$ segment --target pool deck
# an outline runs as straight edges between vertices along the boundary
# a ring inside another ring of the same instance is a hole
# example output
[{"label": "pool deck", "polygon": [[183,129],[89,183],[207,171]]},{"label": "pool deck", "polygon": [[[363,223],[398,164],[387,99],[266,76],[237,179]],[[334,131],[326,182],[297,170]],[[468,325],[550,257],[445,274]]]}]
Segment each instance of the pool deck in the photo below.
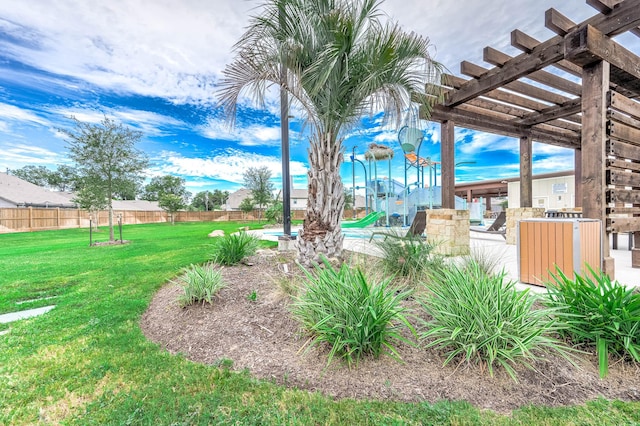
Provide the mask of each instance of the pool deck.
[{"label": "pool deck", "polygon": [[[517,245],[507,245],[505,240],[499,235],[470,232],[470,243],[472,251],[480,251],[492,257],[497,257],[501,259],[500,265],[504,268],[508,278],[517,282],[519,278],[517,256]],[[615,260],[615,280],[628,286],[640,287],[640,269],[631,267],[631,251],[627,249],[628,238],[619,237],[618,250],[610,250],[611,255]],[[369,238],[373,232],[389,232],[389,228],[370,228],[358,229],[359,238],[353,238],[355,229],[349,229],[349,237],[345,237],[343,246],[346,250],[373,255],[379,255],[375,244],[369,242]],[[518,288],[530,288],[534,291],[544,291],[543,287],[526,284],[518,283]],[[268,240],[277,241],[277,235],[264,235],[259,231],[252,231]],[[282,229],[269,229],[270,233],[282,233]],[[300,228],[293,228],[292,231],[296,231]]]}]

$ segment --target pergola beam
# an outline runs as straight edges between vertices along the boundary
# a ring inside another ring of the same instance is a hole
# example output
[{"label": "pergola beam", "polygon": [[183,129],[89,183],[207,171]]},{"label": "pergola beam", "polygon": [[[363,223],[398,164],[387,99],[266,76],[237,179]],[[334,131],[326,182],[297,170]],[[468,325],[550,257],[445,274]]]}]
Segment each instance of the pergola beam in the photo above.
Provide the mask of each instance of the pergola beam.
[{"label": "pergola beam", "polygon": [[[571,33],[566,36],[565,57],[583,67],[602,60],[609,62],[611,66],[611,83],[631,91],[637,95],[640,94],[640,57],[614,41],[591,25],[587,26]],[[640,23],[640,13],[637,19]]]},{"label": "pergola beam", "polygon": [[557,146],[574,149],[580,146],[580,137],[576,132],[554,128],[544,127],[544,125],[529,127],[516,124],[490,114],[485,110],[472,106],[450,108],[442,105],[435,105],[428,120],[441,122],[451,120],[455,122],[457,126],[475,130],[518,138],[525,134],[530,134],[533,140],[544,143]]},{"label": "pergola beam", "polygon": [[551,8],[545,12],[545,27],[552,31],[560,36],[564,36],[577,26],[577,24],[559,12],[555,9]]},{"label": "pergola beam", "polygon": [[517,121],[518,124],[527,125],[533,125],[573,115],[581,111],[581,98],[577,98],[568,101],[561,105],[551,107],[539,112],[530,114],[526,117],[524,117]]},{"label": "pergola beam", "polygon": [[[530,53],[534,49],[541,44],[541,42],[527,34],[517,29],[511,32],[511,45],[526,53]],[[569,61],[562,59],[552,65],[575,76],[580,77],[582,76],[582,69]]]},{"label": "pergola beam", "polygon": [[[623,0],[586,0],[586,3],[603,14],[608,14]],[[636,27],[629,30],[632,33],[640,37],[640,28]]]},{"label": "pergola beam", "polygon": [[[539,111],[549,107],[549,104],[542,103],[527,97],[521,96],[511,92],[507,92],[500,89],[495,89],[484,94],[482,96],[495,100],[533,111]],[[457,89],[470,80],[466,80],[460,77],[449,75],[445,76],[446,81],[445,85]],[[576,122],[580,122],[578,119]]]},{"label": "pergola beam", "polygon": [[[565,47],[564,37],[556,36],[536,46],[530,53],[518,55],[510,60],[501,68],[495,68],[488,71],[476,80],[471,80],[460,89],[448,95],[444,105],[451,106],[457,106],[473,98],[481,95],[500,86],[504,86],[524,76],[564,59]],[[640,25],[640,9],[638,1],[628,0],[619,4],[607,15],[597,15],[580,24],[576,30],[566,36],[570,37],[573,32],[579,32],[589,24],[608,36],[615,36]]]},{"label": "pergola beam", "polygon": [[[518,81],[513,81],[503,84],[503,87],[518,93],[553,104],[562,104],[571,98],[525,83]],[[478,81],[483,79],[490,72],[496,69],[490,70],[468,61],[461,61],[461,73],[468,76],[473,77]]]},{"label": "pergola beam", "polygon": [[[532,80],[576,96],[581,96],[581,85],[568,80],[546,71],[540,70],[527,75],[526,77]],[[513,57],[498,50],[490,47],[485,47],[483,50],[483,60],[488,63],[500,67],[504,66],[509,60],[513,59]]]}]

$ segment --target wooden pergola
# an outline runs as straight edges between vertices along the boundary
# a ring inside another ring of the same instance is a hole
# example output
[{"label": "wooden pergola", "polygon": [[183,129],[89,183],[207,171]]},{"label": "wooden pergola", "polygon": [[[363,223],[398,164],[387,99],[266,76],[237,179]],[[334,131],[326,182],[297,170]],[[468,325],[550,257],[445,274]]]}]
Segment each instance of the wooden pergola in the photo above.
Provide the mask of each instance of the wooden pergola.
[{"label": "wooden pergola", "polygon": [[[490,69],[465,61],[461,62],[461,74],[471,77],[467,79],[445,74],[442,83],[446,91],[444,100],[433,108],[429,120],[441,122],[441,158],[442,208],[455,208],[454,126],[519,138],[520,144],[520,207],[532,207],[532,141],[575,149],[576,205],[582,207],[584,217],[598,219],[603,223],[603,237],[606,242],[610,233],[633,232],[635,249],[632,254],[632,266],[640,268],[640,101],[640,56],[613,39],[626,32],[640,37],[640,0],[585,0],[599,13],[581,23],[576,23],[553,8],[545,12],[545,26],[557,35],[543,43],[519,30],[511,32],[511,45],[524,52],[514,57],[490,47],[483,48],[483,60],[494,66]],[[603,270],[613,276],[614,266],[608,246],[605,242]]]}]

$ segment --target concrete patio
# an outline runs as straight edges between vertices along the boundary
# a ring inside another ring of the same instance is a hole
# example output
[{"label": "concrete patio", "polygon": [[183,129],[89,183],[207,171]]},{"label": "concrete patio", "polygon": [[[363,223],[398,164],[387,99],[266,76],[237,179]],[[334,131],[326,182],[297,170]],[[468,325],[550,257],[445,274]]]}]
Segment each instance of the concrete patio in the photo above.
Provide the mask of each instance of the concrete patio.
[{"label": "concrete patio", "polygon": [[[470,232],[470,246],[472,251],[482,253],[500,259],[500,265],[504,268],[508,278],[515,281],[519,281],[517,246],[507,244],[502,236],[498,235]],[[640,269],[631,267],[631,251],[627,248],[628,238],[619,235],[618,249],[609,251],[615,260],[615,279],[621,283],[630,286],[640,287]],[[345,236],[344,249],[375,256],[379,254],[374,243],[369,241],[371,235],[376,232],[389,232],[390,228],[371,228],[361,229],[349,229]],[[264,231],[252,231],[266,240],[278,241],[278,234],[282,235],[282,229],[275,228]],[[518,282],[518,288],[530,288],[534,291],[544,291],[543,287]],[[402,234],[404,230],[391,228],[392,232],[396,231]],[[292,233],[297,232],[298,228],[294,227]]]}]

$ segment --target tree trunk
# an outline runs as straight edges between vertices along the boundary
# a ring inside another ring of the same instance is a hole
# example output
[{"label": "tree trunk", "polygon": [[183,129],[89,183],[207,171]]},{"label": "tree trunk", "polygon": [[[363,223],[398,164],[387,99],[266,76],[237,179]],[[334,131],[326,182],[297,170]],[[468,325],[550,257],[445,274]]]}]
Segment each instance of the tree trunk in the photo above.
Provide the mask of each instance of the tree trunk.
[{"label": "tree trunk", "polygon": [[110,175],[107,182],[108,188],[108,215],[109,237],[109,241],[111,242],[115,241],[114,235],[113,220],[113,209],[112,205],[113,197],[113,183]]},{"label": "tree trunk", "polygon": [[113,218],[113,209],[112,204],[113,203],[109,202],[108,211],[108,216],[109,236],[109,241],[111,242],[115,241],[114,235]]},{"label": "tree trunk", "polygon": [[344,238],[339,224],[343,214],[344,202],[343,184],[340,175],[340,166],[343,160],[341,143],[332,140],[331,134],[321,134],[316,142],[312,139],[309,150],[308,195],[306,216],[303,223],[303,228],[300,232],[297,242],[299,260],[302,265],[309,266],[314,263],[321,263],[322,257],[342,259],[343,242]]}]

